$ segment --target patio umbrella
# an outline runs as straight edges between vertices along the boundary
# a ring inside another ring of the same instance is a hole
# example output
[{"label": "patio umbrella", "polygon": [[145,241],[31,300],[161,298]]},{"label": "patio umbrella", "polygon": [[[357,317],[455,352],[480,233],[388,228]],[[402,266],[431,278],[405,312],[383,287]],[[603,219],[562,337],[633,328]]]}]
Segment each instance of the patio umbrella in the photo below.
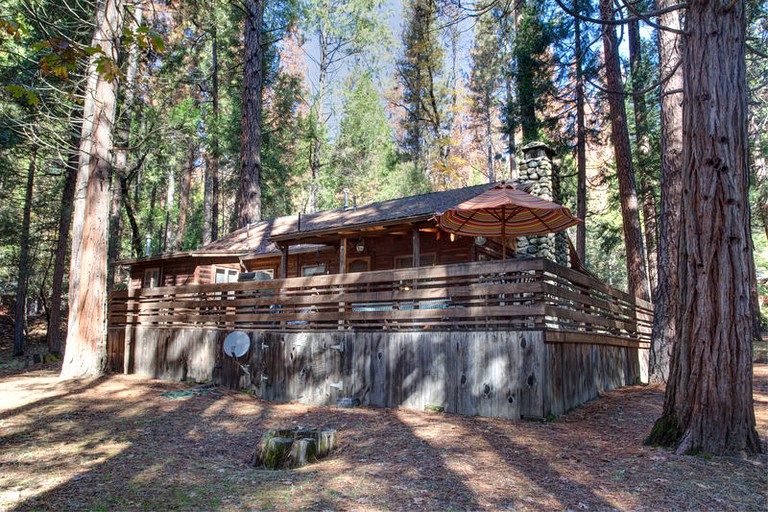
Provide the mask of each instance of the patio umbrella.
[{"label": "patio umbrella", "polygon": [[566,207],[522,191],[511,185],[502,183],[436,216],[438,226],[445,231],[461,235],[477,237],[502,237],[502,257],[506,260],[506,237],[513,237],[553,233],[563,230],[580,222]]}]

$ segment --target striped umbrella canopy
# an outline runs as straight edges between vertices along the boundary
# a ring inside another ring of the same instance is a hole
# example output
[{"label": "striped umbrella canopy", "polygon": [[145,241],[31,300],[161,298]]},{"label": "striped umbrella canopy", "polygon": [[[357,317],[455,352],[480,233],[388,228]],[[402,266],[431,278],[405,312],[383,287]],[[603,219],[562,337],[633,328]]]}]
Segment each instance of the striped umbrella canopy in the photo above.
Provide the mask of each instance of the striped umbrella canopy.
[{"label": "striped umbrella canopy", "polygon": [[504,182],[436,216],[438,226],[445,231],[461,235],[477,237],[500,237],[502,241],[502,257],[506,260],[506,237],[513,237],[554,233],[575,225],[580,221],[566,207],[522,191],[511,185]]}]

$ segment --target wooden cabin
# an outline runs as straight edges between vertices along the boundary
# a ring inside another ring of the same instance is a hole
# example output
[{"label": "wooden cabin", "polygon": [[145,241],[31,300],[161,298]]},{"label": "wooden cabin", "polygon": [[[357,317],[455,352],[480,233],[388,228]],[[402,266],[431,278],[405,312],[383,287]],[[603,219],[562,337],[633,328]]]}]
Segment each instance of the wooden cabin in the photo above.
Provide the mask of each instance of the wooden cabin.
[{"label": "wooden cabin", "polygon": [[[653,305],[607,285],[570,262],[563,237],[548,235],[518,239],[504,260],[498,239],[452,238],[437,231],[433,216],[486,190],[488,184],[364,205],[267,220],[250,225],[198,250],[125,261],[131,268],[131,287],[111,296],[108,335],[108,359],[110,370],[164,379],[203,381],[249,390],[264,399],[329,405],[348,404],[377,407],[439,408],[450,413],[519,419],[557,416],[603,392],[645,379]],[[535,144],[526,146],[520,174],[535,195],[557,201],[555,172],[545,147]],[[247,340],[242,353],[225,352],[226,339]]]},{"label": "wooden cabin", "polygon": [[488,184],[391,200],[355,207],[340,208],[307,215],[286,216],[260,221],[238,230],[195,251],[187,251],[121,261],[117,263],[130,266],[130,288],[203,284],[237,281],[241,272],[263,271],[274,277],[298,277],[440,265],[497,259],[502,256],[499,240],[448,236],[439,232],[433,219],[436,212],[441,212],[488,189]]}]

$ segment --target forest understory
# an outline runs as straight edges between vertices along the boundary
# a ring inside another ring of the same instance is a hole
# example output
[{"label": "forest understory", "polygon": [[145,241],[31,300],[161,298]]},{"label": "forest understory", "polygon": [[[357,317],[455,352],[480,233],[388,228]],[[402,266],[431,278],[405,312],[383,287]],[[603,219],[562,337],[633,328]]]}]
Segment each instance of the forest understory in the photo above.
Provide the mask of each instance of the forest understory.
[{"label": "forest understory", "polygon": [[[754,399],[764,455],[749,458],[678,456],[667,450],[641,445],[663,407],[662,386],[634,386],[607,393],[552,422],[518,422],[407,410],[345,409],[265,402],[244,393],[227,390],[177,398],[162,397],[164,392],[188,389],[186,384],[119,375],[64,382],[58,381],[58,363],[25,365],[25,358],[11,358],[11,327],[8,317],[0,317],[0,493],[0,510],[406,510],[766,510],[768,487],[768,375],[765,342],[756,352]],[[265,471],[248,466],[249,459],[266,429],[295,426],[337,428],[340,447],[330,458],[295,471]],[[33,321],[29,353],[43,352],[45,330]]]}]

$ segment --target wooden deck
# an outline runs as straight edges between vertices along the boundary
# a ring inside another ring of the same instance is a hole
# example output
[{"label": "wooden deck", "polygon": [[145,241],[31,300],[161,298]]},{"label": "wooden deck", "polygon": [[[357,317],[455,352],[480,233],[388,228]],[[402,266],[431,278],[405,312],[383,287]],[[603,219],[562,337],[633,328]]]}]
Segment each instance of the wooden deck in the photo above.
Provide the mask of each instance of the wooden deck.
[{"label": "wooden deck", "polygon": [[110,328],[151,325],[156,328],[189,327],[220,330],[244,330],[299,331],[336,329],[371,330],[545,330],[549,341],[577,341],[600,336],[609,344],[644,343],[648,341],[652,322],[652,305],[606,285],[590,277],[541,259],[471,263],[411,269],[207,285],[136,289],[114,293],[110,305]]},{"label": "wooden deck", "polygon": [[[652,305],[583,275],[545,260],[508,260],[386,271],[240,283],[129,290],[112,295],[108,349],[111,370],[139,373],[157,378],[207,380],[213,375],[231,387],[254,389],[259,396],[272,400],[297,400],[317,404],[333,404],[340,398],[355,398],[367,406],[423,408],[432,404],[460,414],[516,418],[558,415],[606,390],[637,382],[641,377],[652,324]],[[252,350],[238,362],[222,355],[221,345],[226,334],[237,329],[249,333]]]}]

